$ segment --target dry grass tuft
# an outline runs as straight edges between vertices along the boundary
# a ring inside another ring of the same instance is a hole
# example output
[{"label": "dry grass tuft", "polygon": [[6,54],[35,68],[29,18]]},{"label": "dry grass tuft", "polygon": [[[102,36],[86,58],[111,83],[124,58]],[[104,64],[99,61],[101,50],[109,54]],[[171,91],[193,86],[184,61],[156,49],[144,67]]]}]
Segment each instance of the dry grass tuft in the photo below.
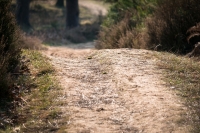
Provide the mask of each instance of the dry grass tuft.
[{"label": "dry grass tuft", "polygon": [[39,50],[44,50],[47,49],[43,46],[42,45],[42,40],[37,37],[33,36],[24,35],[23,38],[22,38],[20,43],[23,49]]},{"label": "dry grass tuft", "polygon": [[166,70],[166,80],[169,84],[173,88],[177,91],[177,94],[181,96],[185,101],[189,109],[188,116],[187,116],[189,124],[193,125],[193,127],[192,131],[196,133],[200,133],[200,111],[199,113],[200,107],[200,63],[198,58],[188,58],[180,56],[179,57],[172,54],[166,53],[158,53],[157,55],[161,62],[158,63],[159,68]]}]

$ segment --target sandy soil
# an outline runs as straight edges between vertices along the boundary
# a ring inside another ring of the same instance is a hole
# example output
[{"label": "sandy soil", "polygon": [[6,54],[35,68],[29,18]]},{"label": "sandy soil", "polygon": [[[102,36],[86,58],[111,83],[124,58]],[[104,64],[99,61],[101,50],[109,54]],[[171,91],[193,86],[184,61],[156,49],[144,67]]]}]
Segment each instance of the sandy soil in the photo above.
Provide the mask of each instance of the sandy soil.
[{"label": "sandy soil", "polygon": [[56,77],[59,79],[60,83],[64,89],[62,99],[66,103],[61,108],[63,112],[63,117],[69,116],[68,125],[64,125],[68,133],[184,133],[188,132],[186,126],[180,123],[184,118],[183,116],[186,109],[181,102],[172,89],[168,88],[163,80],[163,72],[156,67],[156,59],[152,57],[153,52],[145,50],[127,49],[101,50],[96,50],[92,49],[93,45],[91,42],[86,44],[73,45],[66,47],[49,47],[47,51],[43,51],[44,54],[50,58],[52,63],[57,71]]}]

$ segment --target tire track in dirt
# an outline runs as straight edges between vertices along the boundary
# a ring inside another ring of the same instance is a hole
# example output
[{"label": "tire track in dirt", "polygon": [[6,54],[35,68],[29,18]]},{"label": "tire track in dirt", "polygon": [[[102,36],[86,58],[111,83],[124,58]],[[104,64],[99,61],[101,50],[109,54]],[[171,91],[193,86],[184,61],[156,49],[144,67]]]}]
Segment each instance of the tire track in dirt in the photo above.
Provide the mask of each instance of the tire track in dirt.
[{"label": "tire track in dirt", "polygon": [[187,126],[181,123],[185,114],[186,109],[171,89],[166,87],[165,83],[161,80],[163,72],[156,67],[156,60],[152,58],[152,52],[145,50],[125,49],[103,50],[98,51],[89,49],[74,49],[54,47],[50,47],[49,50],[44,52],[50,59],[57,71],[57,77],[60,81],[60,83],[64,89],[63,95],[65,104],[61,107],[64,114],[64,117],[69,116],[68,126],[65,124],[66,132],[71,133],[152,133],[187,133]]}]

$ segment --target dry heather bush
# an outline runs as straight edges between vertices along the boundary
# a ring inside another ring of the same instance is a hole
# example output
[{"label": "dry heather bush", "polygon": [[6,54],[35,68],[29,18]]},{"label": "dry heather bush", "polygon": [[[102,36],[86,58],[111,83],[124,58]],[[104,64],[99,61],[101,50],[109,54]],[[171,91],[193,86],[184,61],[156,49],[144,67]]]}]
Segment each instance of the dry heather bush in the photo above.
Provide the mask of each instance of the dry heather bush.
[{"label": "dry heather bush", "polygon": [[21,47],[24,49],[39,50],[45,50],[46,49],[42,44],[42,40],[34,36],[31,36],[25,35],[21,37],[20,42]]},{"label": "dry heather bush", "polygon": [[130,17],[126,17],[120,22],[108,28],[109,27],[105,27],[100,31],[99,36],[97,43],[95,47],[98,49],[102,49],[109,48],[107,49],[114,48],[146,48],[146,47],[145,43],[143,39],[144,34],[140,32],[136,29],[132,27],[132,22],[130,19]]},{"label": "dry heather bush", "polygon": [[200,43],[200,22],[198,23],[194,26],[192,26],[192,27],[188,29],[187,34],[187,42],[192,45],[197,44],[199,41]]},{"label": "dry heather bush", "polygon": [[19,62],[20,52],[21,51],[19,45],[19,37],[20,39],[19,31],[16,25],[15,20],[11,12],[10,13],[10,8],[11,0],[1,0],[0,9],[0,53],[0,96],[1,98],[6,96],[7,97],[10,90],[12,85],[13,81],[11,77],[11,74],[14,70]]},{"label": "dry heather bush", "polygon": [[190,51],[191,51],[194,46],[187,43],[187,37],[186,33],[188,29],[192,26],[193,26],[198,22],[200,21],[200,17],[199,13],[200,9],[200,1],[198,0],[162,0],[164,1],[159,1],[158,4],[157,8],[152,18],[148,19],[147,18],[148,34],[149,38],[147,42],[147,43],[152,45],[152,48],[155,47],[160,44],[161,46],[159,50],[164,50],[173,52],[182,53],[184,54]]}]

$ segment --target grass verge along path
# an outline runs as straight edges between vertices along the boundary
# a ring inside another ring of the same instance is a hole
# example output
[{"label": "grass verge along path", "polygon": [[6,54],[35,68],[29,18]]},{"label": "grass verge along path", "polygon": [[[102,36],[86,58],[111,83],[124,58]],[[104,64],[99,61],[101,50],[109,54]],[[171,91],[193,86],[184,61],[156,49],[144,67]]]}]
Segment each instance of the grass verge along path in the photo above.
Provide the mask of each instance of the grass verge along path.
[{"label": "grass verge along path", "polygon": [[3,130],[0,130],[0,132],[23,132],[27,133],[34,132],[56,132],[60,127],[60,122],[61,113],[59,107],[62,103],[58,99],[61,89],[57,83],[54,76],[54,69],[49,62],[49,59],[43,56],[40,52],[32,50],[23,50],[22,60],[25,60],[27,66],[30,72],[20,75],[17,82],[18,86],[22,89],[21,94],[20,92],[21,101],[17,108],[16,112],[17,116],[17,122]]},{"label": "grass verge along path", "polygon": [[161,61],[158,64],[159,67],[166,70],[166,80],[168,84],[169,82],[170,88],[175,90],[177,94],[181,96],[185,102],[188,108],[187,117],[189,123],[193,126],[192,128],[192,132],[196,133],[200,133],[200,98],[200,63],[197,58],[188,58],[180,56],[178,56],[168,53],[158,53],[157,56]]}]

